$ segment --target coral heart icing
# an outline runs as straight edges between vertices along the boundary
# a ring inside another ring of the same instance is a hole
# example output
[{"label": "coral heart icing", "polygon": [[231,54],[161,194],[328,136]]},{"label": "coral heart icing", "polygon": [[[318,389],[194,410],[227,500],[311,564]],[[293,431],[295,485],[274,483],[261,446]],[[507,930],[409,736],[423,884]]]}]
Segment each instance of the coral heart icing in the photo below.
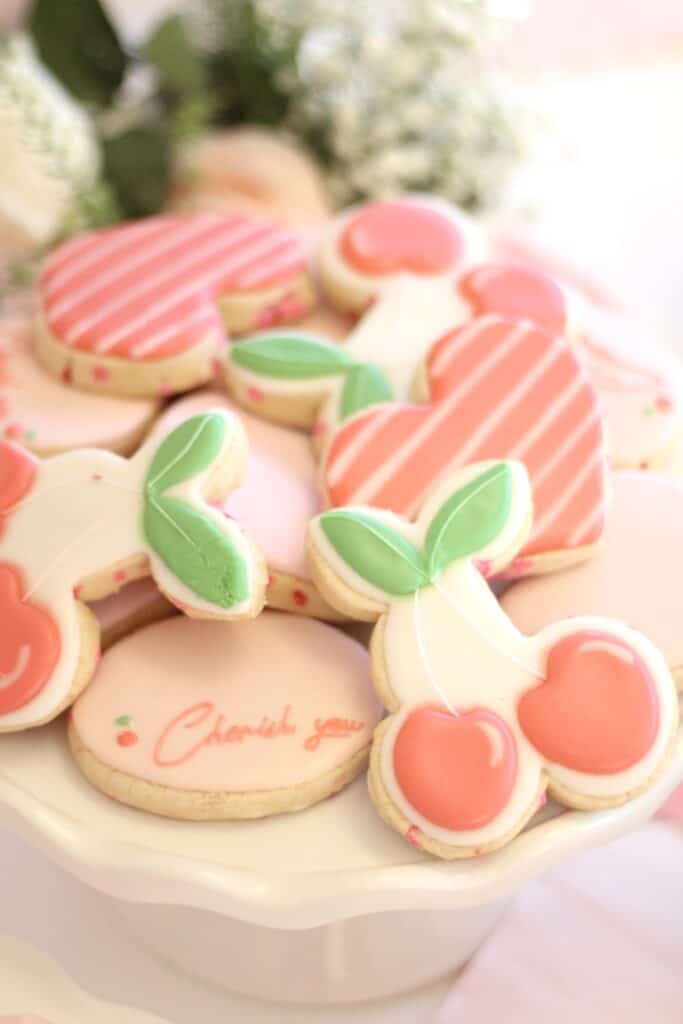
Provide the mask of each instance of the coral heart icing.
[{"label": "coral heart icing", "polygon": [[659,702],[655,682],[641,656],[626,643],[608,634],[587,630],[569,636],[554,645],[549,652],[546,669],[546,681],[523,695],[518,704],[518,716],[521,727],[532,744],[549,761],[577,771],[599,775],[617,773],[634,765],[648,753],[656,740],[659,726]]},{"label": "coral heart icing", "polygon": [[0,534],[2,534],[4,518],[11,510],[28,492],[31,488],[36,469],[36,461],[29,453],[17,446],[0,441]]},{"label": "coral heart icing", "polygon": [[23,586],[20,572],[12,565],[0,564],[0,686],[0,714],[7,714],[27,704],[42,690],[54,669],[60,653],[60,636],[56,623],[45,610],[22,600]]},{"label": "coral heart icing", "polygon": [[370,203],[348,221],[340,239],[341,252],[349,264],[356,270],[373,275],[387,275],[402,271],[425,275],[444,273],[460,261],[464,250],[464,240],[456,224],[442,213],[425,204],[394,201]]},{"label": "coral heart icing", "polygon": [[328,500],[331,505],[370,505],[413,516],[434,484],[459,467],[487,459],[514,458],[524,462],[531,480],[534,505],[534,529],[522,555],[575,548],[597,541],[604,525],[605,460],[602,423],[597,398],[567,342],[532,325],[487,315],[447,334],[432,347],[425,363],[432,405],[386,404],[358,414],[342,425],[332,439],[323,473]]},{"label": "coral heart icing", "polygon": [[393,760],[395,778],[404,796],[415,810],[434,825],[454,831],[471,830],[485,826],[503,810],[513,790],[517,772],[517,754],[515,740],[507,724],[497,715],[484,709],[475,709],[457,716],[439,707],[425,706],[410,713],[403,723],[394,743]]},{"label": "coral heart icing", "polygon": [[223,338],[222,324],[215,304],[222,296],[267,288],[301,272],[305,265],[304,251],[296,235],[281,227],[240,215],[225,216],[208,215],[189,218],[156,217],[78,238],[60,247],[49,260],[41,278],[44,311],[50,331],[63,343],[82,351],[141,360],[159,359],[179,354],[211,336]]},{"label": "coral heart icing", "polygon": [[458,285],[460,292],[467,301],[476,315],[495,313],[514,319],[530,320],[542,327],[550,333],[564,333],[567,316],[566,303],[562,290],[552,279],[539,271],[510,264],[486,264],[472,269],[461,278]]}]

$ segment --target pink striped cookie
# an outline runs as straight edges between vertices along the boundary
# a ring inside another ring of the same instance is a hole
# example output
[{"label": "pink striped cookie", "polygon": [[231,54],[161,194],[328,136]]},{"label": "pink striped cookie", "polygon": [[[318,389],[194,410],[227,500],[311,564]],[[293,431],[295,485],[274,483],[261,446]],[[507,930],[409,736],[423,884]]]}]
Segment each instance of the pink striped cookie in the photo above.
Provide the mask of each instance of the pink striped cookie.
[{"label": "pink striped cookie", "polygon": [[32,333],[31,319],[24,315],[0,321],[0,438],[17,442],[39,455],[46,456],[81,447],[105,449],[127,455],[135,449],[160,408],[160,400],[148,398],[126,398],[77,392],[50,376],[36,360],[32,350]]},{"label": "pink striped cookie", "polygon": [[161,438],[189,417],[217,408],[222,408],[239,415],[247,436],[249,451],[246,479],[220,506],[227,516],[236,520],[254,539],[264,556],[268,570],[267,602],[270,607],[328,620],[337,620],[341,617],[321,596],[311,579],[305,560],[305,536],[308,523],[321,510],[316,483],[316,466],[308,439],[298,431],[264,422],[240,410],[222,393],[206,390],[175,402],[156,423],[150,437]]},{"label": "pink striped cookie", "polygon": [[285,228],[244,215],[204,215],[192,217],[166,216],[151,218],[79,237],[60,246],[48,259],[40,278],[41,304],[36,342],[38,356],[52,374],[83,389],[134,395],[159,395],[186,390],[210,379],[225,340],[225,329],[237,333],[302,317],[314,301],[302,245],[294,233]]},{"label": "pink striped cookie", "polygon": [[[683,435],[683,367],[679,360],[652,343],[652,330],[610,307],[579,274],[553,262],[532,251],[525,258],[522,246],[518,265],[494,264],[474,269],[459,285],[473,306],[481,311],[493,311],[506,315],[523,315],[551,331],[566,332],[598,393],[605,417],[610,460],[618,468],[648,468],[662,466]],[[548,269],[559,274],[554,280],[547,274]]]},{"label": "pink striped cookie", "polygon": [[456,468],[486,459],[511,458],[523,461],[531,478],[535,520],[529,539],[507,571],[514,576],[551,569],[586,557],[602,535],[605,507],[605,450],[598,398],[567,342],[525,321],[516,321],[489,314],[447,333],[432,346],[421,370],[424,405],[387,403],[352,416],[334,435],[323,463],[321,480],[328,505],[371,505],[414,517],[435,485]]}]

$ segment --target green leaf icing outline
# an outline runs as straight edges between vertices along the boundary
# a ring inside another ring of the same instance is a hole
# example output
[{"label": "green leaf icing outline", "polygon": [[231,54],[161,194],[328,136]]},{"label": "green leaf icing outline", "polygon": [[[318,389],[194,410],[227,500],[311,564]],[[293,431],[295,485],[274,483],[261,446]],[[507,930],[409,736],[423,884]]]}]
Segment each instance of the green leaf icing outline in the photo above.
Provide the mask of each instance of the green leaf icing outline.
[{"label": "green leaf icing outline", "polygon": [[281,380],[309,380],[337,375],[346,372],[354,363],[343,349],[324,340],[304,335],[289,334],[272,334],[251,338],[233,344],[230,351],[230,359],[237,366],[259,375]]},{"label": "green leaf icing outline", "polygon": [[145,495],[156,494],[173,486],[191,479],[209,467],[219,454],[224,443],[226,431],[226,423],[224,417],[214,414],[206,413],[190,417],[173,430],[162,442],[153,459],[145,480]]},{"label": "green leaf icing outline", "polygon": [[435,582],[442,571],[455,561],[467,558],[491,543],[503,530],[510,514],[513,492],[513,470],[508,462],[499,462],[477,476],[451,495],[434,516],[427,530],[424,548],[421,552],[397,530],[370,510],[350,508],[339,508],[320,514],[318,521],[325,537],[345,563],[361,577],[382,591],[394,597],[408,596]]},{"label": "green leaf icing outline", "polygon": [[323,513],[319,519],[321,529],[332,546],[346,563],[363,578],[381,590],[395,596],[407,596],[430,583],[419,551],[387,523],[369,513],[359,510],[344,508]]},{"label": "green leaf icing outline", "polygon": [[230,608],[248,600],[250,593],[250,575],[247,562],[234,544],[213,520],[190,505],[175,498],[154,496],[144,504],[144,532],[151,546],[171,572],[194,593],[205,601],[223,608]]},{"label": "green leaf icing outline", "polygon": [[360,363],[349,368],[342,391],[340,405],[340,420],[344,420],[357,412],[379,403],[390,402],[393,398],[393,392],[392,387],[386,375],[381,368],[373,364]]},{"label": "green leaf icing outline", "polygon": [[512,469],[508,463],[500,462],[491,467],[450,496],[431,521],[426,535],[425,546],[427,570],[432,579],[453,562],[471,555],[487,546],[502,531],[509,516],[513,488]]},{"label": "green leaf icing outline", "polygon": [[203,600],[223,608],[230,608],[249,599],[251,586],[249,564],[233,542],[211,517],[181,499],[161,496],[169,488],[192,479],[210,467],[222,450],[229,427],[223,416],[210,412],[191,417],[183,422],[162,441],[153,458],[145,480],[144,493],[143,532],[148,543],[165,565],[186,587]]}]

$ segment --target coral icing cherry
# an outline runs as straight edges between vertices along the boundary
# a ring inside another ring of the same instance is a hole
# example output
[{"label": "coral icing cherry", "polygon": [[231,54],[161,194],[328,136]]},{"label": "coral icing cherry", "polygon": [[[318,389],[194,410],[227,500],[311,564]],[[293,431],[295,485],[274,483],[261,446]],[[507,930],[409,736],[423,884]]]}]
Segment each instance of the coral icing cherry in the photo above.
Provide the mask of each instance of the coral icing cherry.
[{"label": "coral icing cherry", "polygon": [[509,727],[498,715],[485,709],[477,709],[457,715],[437,706],[426,706],[409,713],[394,742],[393,757],[395,778],[404,796],[415,810],[430,822],[442,828],[458,831],[483,827],[495,818],[504,808],[511,795],[517,775],[517,754],[515,740]]},{"label": "coral icing cherry", "polygon": [[128,729],[118,734],[116,740],[118,745],[122,747],[130,747],[135,745],[139,740],[139,736],[132,730]]},{"label": "coral icing cherry", "polygon": [[518,704],[519,723],[529,740],[548,761],[577,771],[600,775],[620,772],[636,764],[648,754],[657,738],[660,716],[658,695],[654,679],[640,655],[622,640],[596,630],[584,630],[566,637],[551,648],[546,665],[546,681],[523,695]]}]

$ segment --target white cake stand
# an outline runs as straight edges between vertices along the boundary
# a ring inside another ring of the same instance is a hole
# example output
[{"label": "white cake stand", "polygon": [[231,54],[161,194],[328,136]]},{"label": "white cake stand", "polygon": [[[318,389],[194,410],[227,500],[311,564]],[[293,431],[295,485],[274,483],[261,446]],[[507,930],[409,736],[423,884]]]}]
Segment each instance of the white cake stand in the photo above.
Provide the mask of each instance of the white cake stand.
[{"label": "white cake stand", "polygon": [[58,1021],[67,1021],[71,1024],[132,1024],[164,1024],[161,1018],[126,1007],[96,1000],[81,990],[50,958],[27,943],[0,934],[0,1024],[6,1021],[15,1024],[32,1024],[34,1017],[37,1024],[54,1024]]},{"label": "white cake stand", "polygon": [[373,811],[362,778],[339,795],[307,811],[253,822],[209,823],[170,822],[117,804],[90,788],[69,758],[63,721],[38,730],[2,737],[0,776],[0,819],[79,879],[103,893],[109,905],[146,946],[196,977],[250,995],[285,1002],[339,1003],[389,995],[417,986],[464,965],[495,923],[513,894],[525,881],[569,855],[617,837],[649,819],[683,777],[683,731],[667,772],[648,792],[624,807],[600,813],[563,812],[549,806],[524,834],[498,853],[463,862],[443,863],[421,854],[383,825]]}]

